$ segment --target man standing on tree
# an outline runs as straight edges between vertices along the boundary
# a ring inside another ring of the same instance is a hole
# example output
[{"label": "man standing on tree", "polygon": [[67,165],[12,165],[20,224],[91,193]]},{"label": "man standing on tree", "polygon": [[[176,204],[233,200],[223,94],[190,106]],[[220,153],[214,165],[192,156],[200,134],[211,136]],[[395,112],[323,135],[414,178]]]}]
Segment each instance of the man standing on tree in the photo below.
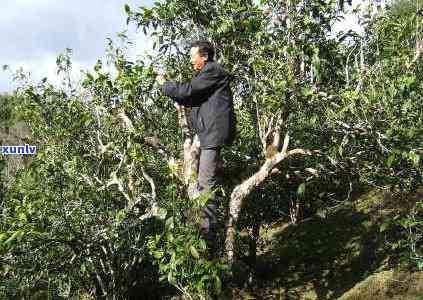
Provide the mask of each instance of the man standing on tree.
[{"label": "man standing on tree", "polygon": [[[225,145],[231,145],[235,137],[235,132],[236,124],[233,106],[233,97],[229,86],[230,78],[219,64],[214,61],[214,47],[207,41],[195,41],[191,46],[190,54],[193,68],[197,73],[191,81],[186,83],[179,83],[166,80],[166,75],[157,75],[156,80],[162,87],[163,93],[171,98],[179,104],[191,108],[191,123],[200,140],[200,147],[201,151],[198,174],[197,189],[198,193],[210,193],[216,185],[216,175],[217,165],[221,148]],[[207,235],[212,230],[216,223],[216,219],[215,215],[216,209],[215,197],[213,194],[209,199],[205,207],[202,208],[202,223],[200,227],[201,232]]]}]

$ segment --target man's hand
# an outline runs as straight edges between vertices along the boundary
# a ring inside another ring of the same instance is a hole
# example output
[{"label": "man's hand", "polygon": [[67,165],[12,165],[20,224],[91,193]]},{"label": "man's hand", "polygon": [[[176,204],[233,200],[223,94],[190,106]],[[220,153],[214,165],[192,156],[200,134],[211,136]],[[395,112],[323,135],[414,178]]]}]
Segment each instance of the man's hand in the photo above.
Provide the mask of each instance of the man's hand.
[{"label": "man's hand", "polygon": [[156,76],[156,80],[158,84],[163,85],[166,80],[167,80],[167,76],[164,74],[160,74]]}]

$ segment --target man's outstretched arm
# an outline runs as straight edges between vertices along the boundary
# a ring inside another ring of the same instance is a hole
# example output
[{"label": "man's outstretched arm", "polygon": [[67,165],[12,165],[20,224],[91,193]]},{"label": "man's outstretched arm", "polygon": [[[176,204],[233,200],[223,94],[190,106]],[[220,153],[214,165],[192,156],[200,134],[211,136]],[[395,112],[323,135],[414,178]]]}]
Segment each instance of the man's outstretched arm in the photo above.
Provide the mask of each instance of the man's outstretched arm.
[{"label": "man's outstretched arm", "polygon": [[190,82],[186,83],[179,83],[171,81],[165,81],[163,85],[162,90],[164,94],[170,97],[180,104],[186,106],[196,106],[200,104],[205,100],[204,98],[211,93],[213,89],[221,78],[219,71],[207,65],[204,70],[197,76],[193,78]]}]

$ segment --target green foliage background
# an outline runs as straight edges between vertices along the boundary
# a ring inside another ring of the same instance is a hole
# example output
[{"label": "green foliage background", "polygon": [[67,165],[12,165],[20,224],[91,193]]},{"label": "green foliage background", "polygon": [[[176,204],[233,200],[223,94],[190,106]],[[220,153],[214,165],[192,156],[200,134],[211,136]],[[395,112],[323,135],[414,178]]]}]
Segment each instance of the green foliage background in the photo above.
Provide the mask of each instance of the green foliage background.
[{"label": "green foliage background", "polygon": [[[255,172],[266,160],[260,132],[277,112],[287,112],[288,120],[282,129],[291,135],[290,148],[320,150],[317,156],[291,158],[278,165],[279,170],[249,195],[238,228],[237,258],[247,257],[248,273],[253,273],[260,240],[260,229],[276,221],[290,222],[289,213],[296,203],[301,207],[300,219],[335,212],[341,206],[353,203],[355,194],[367,189],[389,190],[398,200],[397,207],[381,221],[380,233],[387,236],[395,257],[404,258],[411,268],[422,268],[422,199],[410,200],[422,183],[423,107],[422,54],[422,1],[393,1],[384,12],[372,16],[368,7],[362,10],[364,33],[342,32],[335,36],[329,34],[334,21],[348,4],[343,1],[207,1],[186,1],[164,0],[151,7],[125,8],[128,19],[153,38],[157,53],[129,62],[122,48],[110,41],[106,50],[117,75],[110,74],[102,61],[97,62],[92,73],[85,72],[80,85],[70,82],[71,50],[67,49],[57,60],[59,74],[63,79],[63,87],[56,87],[43,80],[36,84],[24,84],[12,95],[1,96],[1,131],[7,132],[19,121],[25,121],[28,132],[20,136],[24,142],[37,145],[37,154],[15,173],[5,173],[10,160],[3,155],[0,167],[2,172],[0,238],[1,268],[0,295],[9,298],[34,295],[39,290],[53,290],[68,297],[82,295],[106,299],[155,298],[179,294],[196,298],[220,295],[238,275],[230,272],[220,250],[211,255],[210,246],[198,235],[195,224],[200,203],[189,203],[186,188],[172,174],[169,166],[155,150],[140,141],[145,137],[156,136],[175,157],[181,157],[182,141],[175,108],[154,83],[156,68],[164,68],[173,80],[187,80],[192,76],[186,52],[188,41],[204,37],[215,44],[218,60],[233,78],[239,136],[235,146],[222,152],[225,165],[222,183],[226,195],[221,200],[221,220],[225,221],[225,207],[232,189]],[[146,170],[156,184],[157,217],[141,218],[151,210],[151,196],[141,196],[152,192],[152,187],[141,171]],[[123,112],[132,120],[133,129],[125,129],[119,116]],[[113,177],[120,181],[134,203],[126,197],[117,184],[107,185]]]}]

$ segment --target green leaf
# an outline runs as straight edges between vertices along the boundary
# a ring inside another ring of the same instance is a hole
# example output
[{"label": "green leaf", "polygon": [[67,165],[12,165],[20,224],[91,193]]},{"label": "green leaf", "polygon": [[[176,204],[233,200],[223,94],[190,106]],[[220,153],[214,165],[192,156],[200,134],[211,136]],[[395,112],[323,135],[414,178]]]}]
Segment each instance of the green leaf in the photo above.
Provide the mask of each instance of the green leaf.
[{"label": "green leaf", "polygon": [[167,278],[167,279],[170,284],[174,284],[175,282],[175,280],[173,276],[172,272],[169,272]]},{"label": "green leaf", "polygon": [[198,258],[200,257],[198,252],[194,246],[192,244],[189,249],[190,249],[190,252],[192,256],[196,259],[200,259]]},{"label": "green leaf", "polygon": [[173,242],[174,238],[173,234],[170,232],[168,232],[166,236],[166,238],[170,241],[168,242]]},{"label": "green leaf", "polygon": [[165,223],[165,226],[167,230],[173,230],[174,228],[174,221],[173,217],[171,217],[167,219]]},{"label": "green leaf", "polygon": [[299,196],[303,196],[305,192],[305,183],[301,183],[303,184],[300,184],[297,190],[298,197]]},{"label": "green leaf", "polygon": [[3,243],[7,245],[9,244],[17,238],[21,233],[21,231],[16,231]]},{"label": "green leaf", "polygon": [[0,242],[1,242],[5,239],[6,239],[8,235],[6,234],[8,233],[1,233],[0,236]]},{"label": "green leaf", "polygon": [[95,71],[98,72],[101,70],[102,66],[102,62],[101,60],[97,60],[97,61],[93,68],[94,68]]},{"label": "green leaf", "polygon": [[207,248],[206,242],[205,241],[201,239],[199,243],[199,248],[202,250],[206,250]]},{"label": "green leaf", "polygon": [[396,160],[395,159],[396,154],[394,153],[392,153],[388,158],[387,162],[387,166],[390,167],[391,167],[392,163]]},{"label": "green leaf", "polygon": [[125,4],[124,7],[125,12],[129,15],[130,14],[131,14],[130,6],[127,4]]},{"label": "green leaf", "polygon": [[419,155],[416,153],[412,151],[411,150],[408,154],[408,158],[413,162],[413,164],[415,167],[418,166],[420,159],[420,155]]},{"label": "green leaf", "polygon": [[214,291],[216,295],[219,295],[221,292],[222,288],[222,284],[220,279],[216,274],[214,284]]},{"label": "green leaf", "polygon": [[305,97],[311,96],[313,93],[313,92],[309,87],[305,87],[304,89],[303,87],[301,91],[302,93]]},{"label": "green leaf", "polygon": [[80,267],[81,274],[82,273],[86,273],[86,267],[85,263],[82,263]]},{"label": "green leaf", "polygon": [[155,251],[154,250],[153,255],[156,259],[159,259],[163,257],[164,253],[163,251]]},{"label": "green leaf", "polygon": [[126,215],[126,209],[121,209],[121,211],[120,209],[116,215],[116,221],[119,222],[120,222],[125,219]]},{"label": "green leaf", "polygon": [[379,232],[383,232],[386,231],[387,227],[388,229],[389,223],[387,222],[383,223],[382,223],[379,229]]},{"label": "green leaf", "polygon": [[126,32],[117,32],[116,35],[117,37],[123,39],[127,39],[128,38],[126,34],[124,33]]}]

